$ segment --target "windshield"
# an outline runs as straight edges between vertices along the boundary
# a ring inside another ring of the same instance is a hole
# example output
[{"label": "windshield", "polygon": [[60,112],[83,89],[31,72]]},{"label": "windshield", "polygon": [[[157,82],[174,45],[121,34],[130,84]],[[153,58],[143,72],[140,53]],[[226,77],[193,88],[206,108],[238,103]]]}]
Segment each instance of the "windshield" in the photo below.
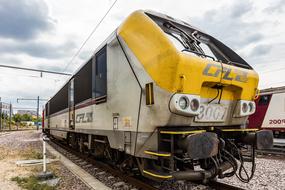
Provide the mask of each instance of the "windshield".
[{"label": "windshield", "polygon": [[219,58],[220,56],[225,61],[226,59],[221,54],[218,58],[211,49],[210,44],[205,41],[206,40],[201,40],[201,36],[197,35],[197,34],[196,30],[194,34],[192,34],[192,37],[188,36],[187,36],[183,33],[177,32],[179,33],[173,32],[166,32],[166,33],[168,37],[172,42],[178,50],[200,57],[213,60],[216,61],[220,61]]},{"label": "windshield", "polygon": [[188,54],[211,60],[241,67],[249,69],[252,69],[249,64],[245,61],[238,55],[232,50],[216,39],[209,35],[204,33],[193,27],[188,24],[187,25],[175,22],[174,19],[169,17],[165,18],[150,14],[147,15],[154,20],[161,28],[167,35],[168,37],[173,43],[177,49]]}]

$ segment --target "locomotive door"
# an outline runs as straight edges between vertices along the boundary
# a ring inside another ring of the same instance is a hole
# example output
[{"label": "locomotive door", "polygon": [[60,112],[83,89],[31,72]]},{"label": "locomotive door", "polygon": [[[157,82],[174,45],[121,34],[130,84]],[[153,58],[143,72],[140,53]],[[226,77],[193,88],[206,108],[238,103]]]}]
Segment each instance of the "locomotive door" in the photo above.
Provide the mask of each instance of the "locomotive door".
[{"label": "locomotive door", "polygon": [[74,79],[71,79],[69,83],[68,98],[69,115],[68,113],[69,120],[69,129],[75,129],[75,114],[74,97]]},{"label": "locomotive door", "polygon": [[48,102],[47,104],[46,111],[45,115],[47,116],[47,128],[50,128],[50,103]]}]

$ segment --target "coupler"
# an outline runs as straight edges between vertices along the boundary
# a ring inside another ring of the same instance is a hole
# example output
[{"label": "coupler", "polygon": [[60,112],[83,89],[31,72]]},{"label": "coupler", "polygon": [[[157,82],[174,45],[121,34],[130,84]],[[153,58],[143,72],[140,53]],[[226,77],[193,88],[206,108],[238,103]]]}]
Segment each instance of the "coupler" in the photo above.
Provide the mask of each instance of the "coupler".
[{"label": "coupler", "polygon": [[247,133],[246,135],[241,138],[241,142],[245,144],[251,145],[255,145],[256,149],[262,150],[263,149],[271,149],[273,146],[273,132],[270,130],[259,130],[261,131]]},{"label": "coupler", "polygon": [[188,135],[188,136],[181,139],[178,143],[179,148],[183,149],[183,150],[187,151],[189,158],[194,159],[203,159],[208,158],[214,156],[218,154],[219,146],[219,140],[217,136],[217,134],[210,132],[205,132],[203,133],[194,134]]}]

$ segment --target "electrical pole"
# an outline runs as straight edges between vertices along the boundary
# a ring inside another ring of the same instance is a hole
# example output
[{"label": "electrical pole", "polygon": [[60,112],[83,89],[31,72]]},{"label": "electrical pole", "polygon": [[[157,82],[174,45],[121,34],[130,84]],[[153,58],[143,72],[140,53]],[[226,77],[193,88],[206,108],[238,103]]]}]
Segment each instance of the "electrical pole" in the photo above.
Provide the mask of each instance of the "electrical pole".
[{"label": "electrical pole", "polygon": [[10,110],[9,113],[9,130],[11,130],[11,126],[12,112],[12,105],[10,101],[9,110]]},{"label": "electrical pole", "polygon": [[39,117],[39,95],[37,98],[37,131],[39,128],[39,121],[38,123]]},{"label": "electrical pole", "polygon": [[1,131],[3,126],[2,125],[2,102],[0,102],[0,129]]},{"label": "electrical pole", "polygon": [[17,98],[17,102],[19,102],[19,100],[32,101],[37,101],[37,131],[39,128],[39,121],[38,123],[39,115],[39,102],[42,101],[47,101],[47,99],[40,99],[39,96],[35,99],[31,98]]}]

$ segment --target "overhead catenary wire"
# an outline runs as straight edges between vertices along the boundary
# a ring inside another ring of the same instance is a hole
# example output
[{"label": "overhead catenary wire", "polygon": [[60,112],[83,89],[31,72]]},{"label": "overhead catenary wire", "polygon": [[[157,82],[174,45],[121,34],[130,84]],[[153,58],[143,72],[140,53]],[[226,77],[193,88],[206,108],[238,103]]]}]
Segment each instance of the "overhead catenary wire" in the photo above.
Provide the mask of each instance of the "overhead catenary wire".
[{"label": "overhead catenary wire", "polygon": [[8,65],[4,65],[0,64],[0,67],[12,69],[23,70],[29,71],[33,71],[43,73],[47,73],[61,75],[65,75],[69,76],[73,74],[61,72],[52,71],[37,69],[28,68],[24,67],[12,66]]},{"label": "overhead catenary wire", "polygon": [[77,51],[72,57],[71,59],[64,68],[63,71],[66,71],[70,65],[79,54],[87,42],[92,36],[95,32],[106,17],[114,6],[116,4],[117,0],[115,0],[111,6],[109,8],[105,14],[93,29],[86,39],[85,40]]}]

